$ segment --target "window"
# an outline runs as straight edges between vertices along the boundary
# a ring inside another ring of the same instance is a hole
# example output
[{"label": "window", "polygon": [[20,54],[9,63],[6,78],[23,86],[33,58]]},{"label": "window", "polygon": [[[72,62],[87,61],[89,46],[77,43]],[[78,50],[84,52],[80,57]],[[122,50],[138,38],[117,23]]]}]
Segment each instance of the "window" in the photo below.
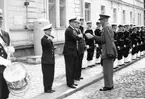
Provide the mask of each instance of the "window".
[{"label": "window", "polygon": [[122,15],[123,20],[123,24],[125,24],[126,20],[125,10],[123,10],[123,17]]},{"label": "window", "polygon": [[142,15],[140,13],[140,26],[142,22]]},{"label": "window", "polygon": [[138,25],[141,25],[141,15],[142,14],[138,13]]},{"label": "window", "polygon": [[64,27],[65,25],[65,17],[66,19],[65,14],[65,0],[60,0],[60,27]]},{"label": "window", "polygon": [[56,1],[54,0],[49,0],[49,20],[51,24],[52,22],[53,27],[56,27],[56,16],[55,18],[56,14],[56,5],[55,7]]},{"label": "window", "polygon": [[138,25],[141,25],[141,15],[142,14],[138,13]]},{"label": "window", "polygon": [[105,6],[101,5],[101,14],[105,14]]},{"label": "window", "polygon": [[90,17],[91,11],[90,13],[91,9],[90,8],[91,4],[89,3],[85,3],[85,21],[90,21]]},{"label": "window", "polygon": [[113,8],[113,22],[116,23],[117,21],[117,12],[116,8]]},{"label": "window", "polygon": [[133,23],[133,19],[132,12],[130,12],[130,23],[132,24]]},{"label": "window", "polygon": [[53,27],[57,28],[61,27],[65,27],[66,23],[65,24],[66,15],[65,11],[66,9],[65,0],[49,0],[49,12],[48,10],[49,16],[49,20],[51,24],[52,22]]}]

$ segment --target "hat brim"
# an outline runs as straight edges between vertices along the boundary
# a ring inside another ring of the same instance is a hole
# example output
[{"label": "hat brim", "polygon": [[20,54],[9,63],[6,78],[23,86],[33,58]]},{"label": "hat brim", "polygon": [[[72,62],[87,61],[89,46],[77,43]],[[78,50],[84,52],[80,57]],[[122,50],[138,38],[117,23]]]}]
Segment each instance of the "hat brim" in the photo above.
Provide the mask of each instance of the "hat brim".
[{"label": "hat brim", "polygon": [[1,18],[4,18],[2,17],[4,16],[0,15]]},{"label": "hat brim", "polygon": [[52,24],[50,24],[48,25],[41,29],[44,31],[51,29],[52,29]]}]

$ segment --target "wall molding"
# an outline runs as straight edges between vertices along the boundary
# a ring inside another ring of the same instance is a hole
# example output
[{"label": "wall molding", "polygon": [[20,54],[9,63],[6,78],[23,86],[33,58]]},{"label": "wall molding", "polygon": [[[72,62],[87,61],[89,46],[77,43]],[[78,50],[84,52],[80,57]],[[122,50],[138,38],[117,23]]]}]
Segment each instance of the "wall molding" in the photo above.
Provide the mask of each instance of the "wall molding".
[{"label": "wall molding", "polygon": [[[144,7],[141,7],[134,4],[131,4],[121,0],[107,0],[109,1],[117,3],[128,6],[128,7],[132,7],[137,9],[144,10]],[[142,3],[144,3],[138,0],[135,0],[141,2]]]}]

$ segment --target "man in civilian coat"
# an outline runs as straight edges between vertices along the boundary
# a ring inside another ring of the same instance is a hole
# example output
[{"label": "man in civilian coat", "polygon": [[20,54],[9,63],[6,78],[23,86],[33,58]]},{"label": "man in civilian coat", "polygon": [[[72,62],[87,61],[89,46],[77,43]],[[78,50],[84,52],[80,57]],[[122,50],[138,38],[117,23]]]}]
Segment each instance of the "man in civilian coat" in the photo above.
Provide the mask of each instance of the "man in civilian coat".
[{"label": "man in civilian coat", "polygon": [[101,89],[99,90],[101,91],[105,91],[112,90],[113,88],[113,63],[117,55],[116,47],[114,43],[114,35],[113,31],[111,27],[108,23],[108,20],[110,16],[106,15],[102,15],[101,13],[100,18],[100,20],[99,18],[101,24],[102,24],[103,29],[102,32],[101,37],[97,36],[93,36],[89,34],[87,34],[85,35],[89,38],[93,38],[97,41],[101,42],[102,46],[102,51],[101,58],[102,62],[101,62],[103,67],[104,83],[105,86]]},{"label": "man in civilian coat", "polygon": [[51,34],[52,28],[52,24],[50,24],[45,27],[43,29],[45,33],[46,34],[42,37],[41,41],[42,49],[42,56],[41,60],[42,66],[43,80],[44,88],[44,92],[49,93],[55,92],[55,90],[52,90],[52,86],[54,78],[54,71],[55,63],[54,50],[54,46],[52,40],[54,38]]},{"label": "man in civilian coat", "polygon": [[66,78],[67,86],[71,88],[76,88],[76,84],[74,84],[74,71],[77,59],[77,48],[78,50],[77,45],[77,40],[78,40],[82,37],[84,36],[81,34],[78,35],[75,29],[76,28],[76,24],[75,20],[78,18],[71,18],[69,21],[69,25],[67,29],[65,31],[65,39],[64,48],[63,52],[65,61],[66,74]]},{"label": "man in civilian coat", "polygon": [[8,66],[10,62],[11,61],[7,60],[7,55],[8,57],[7,53],[4,48],[5,47],[9,46],[10,42],[10,38],[8,33],[3,30],[2,29],[2,25],[3,19],[2,15],[2,11],[0,8],[0,99],[7,99],[9,95],[9,92],[7,84],[3,76],[3,72],[7,65]]}]

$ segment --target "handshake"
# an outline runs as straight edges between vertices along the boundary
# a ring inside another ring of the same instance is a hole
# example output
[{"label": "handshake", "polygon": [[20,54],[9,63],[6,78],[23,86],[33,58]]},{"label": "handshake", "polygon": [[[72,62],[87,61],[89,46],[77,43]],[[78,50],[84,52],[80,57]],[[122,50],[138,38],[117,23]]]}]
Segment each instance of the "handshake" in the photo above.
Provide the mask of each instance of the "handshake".
[{"label": "handshake", "polygon": [[88,33],[85,34],[88,39],[92,39],[94,36],[92,34]]}]

